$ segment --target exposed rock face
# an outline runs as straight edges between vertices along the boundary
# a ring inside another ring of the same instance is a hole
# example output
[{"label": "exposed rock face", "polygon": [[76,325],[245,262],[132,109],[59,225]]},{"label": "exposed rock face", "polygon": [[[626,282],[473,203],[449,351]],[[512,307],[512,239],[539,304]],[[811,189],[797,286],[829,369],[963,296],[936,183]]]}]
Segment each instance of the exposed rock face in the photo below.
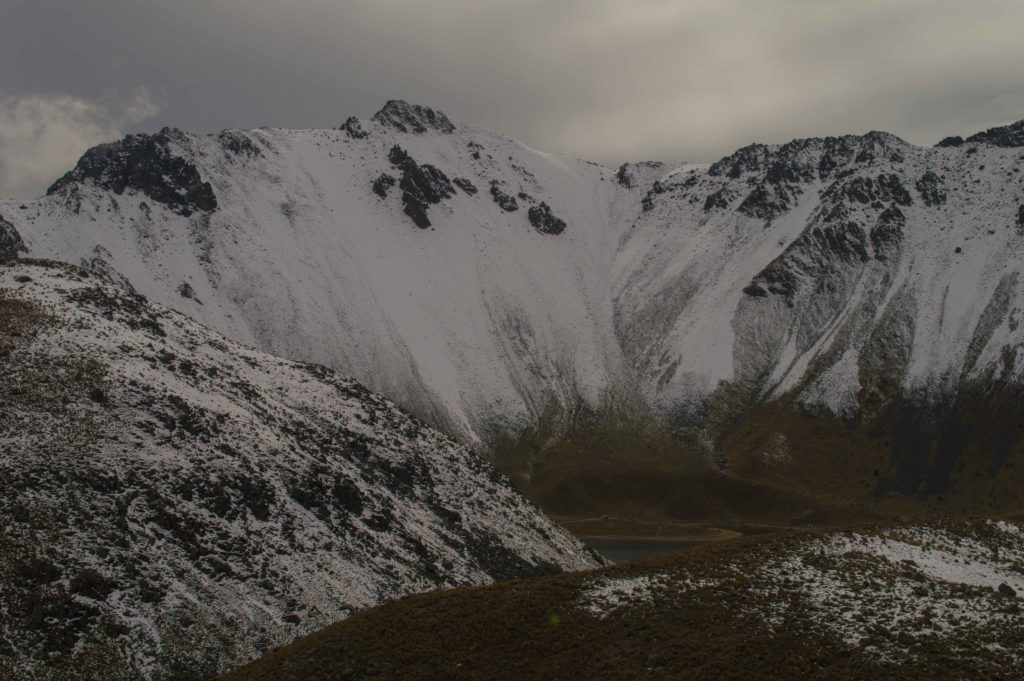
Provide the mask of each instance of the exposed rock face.
[{"label": "exposed rock face", "polygon": [[404,133],[408,132],[421,134],[431,130],[447,134],[453,133],[456,128],[444,113],[424,106],[410,104],[401,100],[391,100],[371,118],[374,121]]},{"label": "exposed rock face", "polygon": [[531,206],[528,211],[528,218],[532,226],[540,233],[557,235],[563,233],[566,227],[566,223],[554,215],[547,203],[541,202],[539,205]]},{"label": "exposed rock face", "polygon": [[211,212],[217,209],[217,200],[210,183],[203,180],[194,164],[177,155],[173,147],[184,136],[180,131],[165,128],[155,135],[131,135],[118,142],[99,146],[89,150],[73,169],[50,187],[47,194],[55,194],[78,183],[89,181],[118,195],[130,189],[140,192],[154,201],[165,204],[178,214],[187,218],[196,212]]},{"label": "exposed rock face", "polygon": [[21,253],[25,252],[26,248],[22,239],[18,232],[12,224],[0,216],[0,261],[16,257]]},{"label": "exposed rock face", "polygon": [[[714,210],[723,210],[727,208],[735,197],[736,191],[731,187],[722,187],[708,195],[704,203],[703,210],[707,212]],[[646,212],[653,208],[653,199],[650,194],[644,199],[643,207]],[[650,203],[648,203],[648,198],[651,198]]]},{"label": "exposed rock face", "polygon": [[898,163],[901,159],[900,147],[906,144],[897,137],[881,132],[873,132],[863,136],[851,136],[799,139],[774,148],[760,144],[749,145],[713,164],[708,170],[708,175],[736,179],[749,174],[761,175],[768,184],[788,183],[793,184],[835,178],[837,174],[852,167],[867,165],[882,159]]},{"label": "exposed rock face", "polygon": [[769,293],[783,296],[791,303],[802,285],[813,286],[823,277],[835,270],[839,263],[850,264],[869,260],[868,245],[868,236],[857,222],[839,220],[833,221],[826,218],[800,236],[786,252],[764,269],[744,291],[755,298]]},{"label": "exposed rock face", "polygon": [[894,257],[903,239],[906,222],[905,216],[896,205],[892,205],[880,214],[876,223],[870,233],[870,239],[874,252],[875,257],[881,260],[888,260]]},{"label": "exposed rock face", "polygon": [[789,210],[792,204],[792,200],[786,188],[781,184],[770,185],[760,182],[742,202],[737,209],[739,213],[769,221]]},{"label": "exposed rock face", "polygon": [[478,193],[477,187],[467,178],[457,177],[451,181],[460,189],[469,195],[474,195]]},{"label": "exposed rock face", "polygon": [[642,209],[646,212],[652,210],[655,204],[655,196],[665,193],[666,189],[665,185],[659,181],[655,181],[642,200]]},{"label": "exposed rock face", "polygon": [[183,282],[177,289],[182,298],[196,301],[199,305],[203,303],[196,297],[195,292],[191,285],[187,282]]},{"label": "exposed rock face", "polygon": [[349,117],[339,129],[344,131],[350,139],[365,139],[369,134],[363,129],[360,120],[354,117]]},{"label": "exposed rock face", "polygon": [[631,188],[634,186],[632,177],[629,171],[629,163],[623,163],[616,173],[616,180],[622,187]]},{"label": "exposed rock face", "polygon": [[245,131],[230,130],[219,133],[217,137],[225,149],[236,156],[242,156],[252,159],[260,157],[264,154],[261,149]]},{"label": "exposed rock face", "polygon": [[428,207],[454,195],[452,184],[448,177],[439,169],[429,164],[420,165],[403,149],[395,144],[389,153],[390,162],[403,173],[398,185],[403,192],[402,199],[405,213],[418,228],[425,229],[431,226],[427,213]]},{"label": "exposed rock face", "polygon": [[926,206],[933,207],[944,205],[946,203],[947,195],[943,180],[934,172],[929,170],[916,182],[915,186],[924,201]]},{"label": "exposed rock face", "polygon": [[[790,211],[796,204],[805,187],[811,183],[831,180],[836,182],[862,168],[867,167],[883,159],[891,163],[902,163],[904,142],[886,133],[874,132],[869,135],[802,139],[777,147],[758,144],[749,145],[711,165],[706,172],[710,178],[726,178],[725,182],[711,184],[703,199],[704,212],[726,210],[740,196],[745,195],[735,209],[738,213],[770,223]],[[850,191],[868,197],[880,192],[882,201],[889,194],[889,177],[877,181],[860,178],[859,184],[849,187]],[[649,211],[654,203],[645,198],[644,209]],[[688,178],[691,187],[696,184],[696,176]],[[880,181],[883,186],[879,189],[874,188]]]},{"label": "exposed rock face", "polygon": [[638,175],[660,170],[666,165],[661,162],[645,161],[636,163],[625,163],[620,166],[616,172],[615,178],[619,185],[628,189],[634,188],[638,186]]},{"label": "exposed rock face", "polygon": [[944,138],[936,144],[936,147],[941,148],[954,148],[962,146],[964,143],[963,137],[959,136],[951,136]]},{"label": "exposed rock face", "polygon": [[1024,147],[1024,120],[1006,126],[996,127],[987,130],[973,135],[967,138],[966,142],[971,143],[982,143],[1000,147],[1011,148]]},{"label": "exposed rock face", "polygon": [[397,181],[394,177],[385,173],[381,173],[374,181],[372,185],[373,192],[382,198],[386,198],[388,191]]},{"label": "exposed rock face", "polygon": [[841,193],[849,200],[863,204],[875,204],[879,202],[894,202],[903,206],[910,206],[913,200],[897,175],[892,173],[884,173],[874,177],[857,176],[851,180],[839,180],[827,190],[825,198],[835,201]]},{"label": "exposed rock face", "polygon": [[512,212],[517,211],[519,207],[516,198],[504,192],[497,180],[491,181],[490,192],[493,200],[501,209],[507,212]]},{"label": "exposed rock face", "polygon": [[0,678],[204,679],[372,604],[413,593],[597,565],[591,553],[524,499],[482,459],[357,383],[316,365],[289,362],[231,342],[190,319],[75,267],[51,262],[13,261],[0,269],[0,378],[5,389],[0,410],[0,527],[0,609],[4,614]]}]

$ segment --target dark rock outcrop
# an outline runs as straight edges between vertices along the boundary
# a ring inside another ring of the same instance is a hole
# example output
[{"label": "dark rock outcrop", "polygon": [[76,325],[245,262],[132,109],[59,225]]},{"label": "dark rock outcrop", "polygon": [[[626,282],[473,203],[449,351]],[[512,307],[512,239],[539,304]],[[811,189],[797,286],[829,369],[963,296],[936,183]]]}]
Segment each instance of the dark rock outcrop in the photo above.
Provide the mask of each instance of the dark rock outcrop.
[{"label": "dark rock outcrop", "polygon": [[542,201],[539,205],[531,206],[528,211],[528,217],[532,226],[540,233],[557,235],[562,233],[566,227],[566,223],[554,215],[547,203]]},{"label": "dark rock outcrop", "polygon": [[182,282],[177,288],[178,293],[183,298],[192,300],[201,305],[203,304],[196,296],[194,289],[188,282]]},{"label": "dark rock outcrop", "polygon": [[354,139],[363,139],[367,137],[368,133],[364,131],[359,120],[353,116],[351,116],[346,120],[344,124],[340,126],[339,130],[345,131],[349,138]]},{"label": "dark rock outcrop", "polygon": [[479,193],[477,188],[468,178],[457,177],[452,180],[453,184],[470,196]]},{"label": "dark rock outcrop", "polygon": [[789,210],[791,206],[791,197],[783,184],[772,185],[764,183],[758,183],[737,209],[740,213],[767,221],[770,221]]},{"label": "dark rock outcrop", "polygon": [[393,176],[383,173],[376,178],[372,184],[372,188],[373,192],[382,198],[386,198],[389,189],[396,184],[397,180]]},{"label": "dark rock outcrop", "polygon": [[1000,147],[1013,148],[1024,147],[1024,120],[1006,126],[994,127],[979,133],[973,135],[967,138],[966,142],[971,143],[982,143]]},{"label": "dark rock outcrop", "polygon": [[837,181],[825,192],[825,198],[836,200],[842,197],[860,204],[873,204],[877,202],[894,202],[903,206],[908,206],[913,203],[913,199],[902,183],[898,175],[891,173],[883,173],[874,178],[870,177],[856,177],[848,181]]},{"label": "dark rock outcrop", "polygon": [[495,203],[503,210],[507,212],[513,212],[518,210],[518,204],[515,198],[502,190],[497,180],[492,180],[490,188],[490,192]]},{"label": "dark rock outcrop", "polygon": [[718,177],[723,176],[733,179],[739,178],[744,172],[752,172],[763,168],[771,152],[767,145],[759,144],[752,144],[742,148],[712,164],[708,171],[709,176]]},{"label": "dark rock outcrop", "polygon": [[27,252],[25,244],[20,235],[12,224],[0,216],[0,261],[17,257],[19,253]]},{"label": "dark rock outcrop", "polygon": [[[851,136],[799,139],[780,146],[753,144],[741,149],[711,165],[707,176],[734,180],[744,177],[752,189],[736,209],[742,214],[769,222],[793,208],[805,185],[818,180],[834,179],[836,183],[854,173],[858,167],[867,167],[881,159],[898,164],[904,160],[905,142],[887,133],[872,132],[862,136]],[[897,191],[891,175],[874,180],[864,179],[849,188],[856,197],[883,195],[878,201],[895,200],[902,205],[910,197]],[[734,183],[726,183],[706,196],[703,210],[727,209],[739,193]],[[891,196],[895,191],[898,195],[894,200]]]},{"label": "dark rock outcrop", "polygon": [[628,188],[634,188],[638,186],[640,182],[637,171],[643,172],[647,172],[664,168],[665,164],[659,161],[644,161],[633,163],[625,163],[620,166],[615,175],[616,181],[622,186]]},{"label": "dark rock outcrop", "polygon": [[402,100],[391,100],[371,118],[377,123],[391,127],[401,132],[410,132],[420,134],[432,129],[444,133],[449,134],[455,131],[455,126],[444,113],[423,106],[410,104]]},{"label": "dark rock outcrop", "polygon": [[[836,262],[848,263],[867,262],[870,258],[867,247],[868,236],[856,221],[838,224],[825,224],[814,228],[800,237],[789,250],[773,263],[760,275],[770,292],[784,295],[791,298],[795,293],[800,281],[815,281],[828,275]],[[802,269],[792,266],[798,262],[806,266]],[[816,258],[812,259],[808,254],[815,254]]]},{"label": "dark rock outcrop", "polygon": [[258,145],[254,142],[247,133],[235,130],[224,130],[216,136],[223,148],[234,156],[244,156],[250,158],[256,158],[260,157],[264,154]]},{"label": "dark rock outcrop", "polygon": [[427,205],[421,201],[416,199],[410,193],[406,192],[403,195],[403,212],[412,220],[415,225],[421,229],[428,229],[432,224],[427,215]]},{"label": "dark rock outcrop", "polygon": [[896,205],[892,205],[880,214],[878,219],[870,234],[870,239],[876,258],[880,260],[889,260],[894,257],[903,238],[906,221],[905,216]]},{"label": "dark rock outcrop", "polygon": [[[731,202],[735,197],[735,192],[730,186],[725,186],[708,195],[704,204],[704,211],[709,212],[715,209],[724,209],[728,207]],[[652,198],[652,208],[653,206],[653,196]],[[645,205],[645,210],[649,210]]]},{"label": "dark rock outcrop", "polygon": [[666,185],[660,181],[655,181],[642,200],[642,208],[646,213],[654,208],[654,197],[661,194],[665,193],[667,189]]},{"label": "dark rock outcrop", "polygon": [[761,174],[768,184],[788,183],[793,184],[810,182],[815,179],[828,179],[854,166],[869,164],[881,158],[896,162],[902,161],[905,142],[890,134],[876,131],[860,136],[851,135],[835,137],[798,139],[780,146],[757,144],[748,145],[714,163],[708,170],[709,176],[736,179],[747,173]]},{"label": "dark rock outcrop", "polygon": [[926,206],[931,207],[936,207],[946,204],[947,196],[943,180],[937,174],[932,171],[928,171],[914,184]]},{"label": "dark rock outcrop", "polygon": [[47,194],[51,195],[83,182],[90,181],[102,188],[119,195],[128,190],[141,192],[152,200],[166,205],[175,213],[187,217],[196,212],[211,212],[217,209],[217,200],[210,183],[204,181],[194,164],[175,154],[172,143],[184,135],[180,131],[165,128],[155,135],[136,134],[128,136],[118,142],[97,146],[86,152],[73,170],[67,173],[48,189]]},{"label": "dark rock outcrop", "polygon": [[618,183],[622,186],[627,188],[631,188],[634,186],[632,177],[628,170],[628,163],[623,163],[619,168],[615,176]]},{"label": "dark rock outcrop", "polygon": [[956,148],[964,145],[965,141],[961,136],[948,136],[935,145],[936,147],[943,148]]},{"label": "dark rock outcrop", "polygon": [[427,213],[428,207],[454,195],[454,189],[450,180],[442,171],[429,164],[420,165],[401,147],[394,145],[389,153],[389,161],[403,173],[398,185],[403,192],[402,198],[405,214],[410,217],[416,226],[425,229],[431,226]]}]

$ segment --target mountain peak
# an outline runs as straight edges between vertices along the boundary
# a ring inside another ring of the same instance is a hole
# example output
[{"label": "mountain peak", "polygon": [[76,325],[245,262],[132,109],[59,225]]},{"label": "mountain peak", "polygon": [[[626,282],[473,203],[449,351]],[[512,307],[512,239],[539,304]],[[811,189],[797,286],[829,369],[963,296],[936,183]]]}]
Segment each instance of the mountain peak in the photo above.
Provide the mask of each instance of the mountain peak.
[{"label": "mountain peak", "polygon": [[209,213],[217,209],[217,200],[210,183],[204,180],[193,160],[182,156],[174,144],[185,139],[186,133],[178,129],[165,127],[154,135],[131,134],[116,142],[98,145],[86,151],[74,168],[59,179],[47,190],[47,195],[52,195],[69,186],[89,181],[117,195],[123,194],[128,189],[139,191],[154,201],[166,205],[179,215],[187,217],[197,212]]},{"label": "mountain peak", "polygon": [[454,132],[455,126],[444,113],[424,106],[409,103],[403,100],[389,100],[378,112],[373,115],[372,120],[383,125],[391,127],[403,132],[424,133],[430,128],[447,134]]}]

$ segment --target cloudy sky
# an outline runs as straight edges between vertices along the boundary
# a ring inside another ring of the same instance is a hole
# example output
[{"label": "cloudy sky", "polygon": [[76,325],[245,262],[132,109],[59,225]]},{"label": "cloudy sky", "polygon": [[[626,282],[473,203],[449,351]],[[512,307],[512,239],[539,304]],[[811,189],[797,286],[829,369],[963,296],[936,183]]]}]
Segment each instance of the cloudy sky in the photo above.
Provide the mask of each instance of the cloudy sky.
[{"label": "cloudy sky", "polygon": [[387,99],[400,98],[437,107],[455,118],[502,132],[536,147],[608,163],[642,159],[711,161],[750,141],[778,142],[797,137],[883,129],[920,144],[1024,118],[1024,2],[1017,0],[412,0],[0,0],[0,197],[38,195],[89,146],[131,131],[149,131],[167,125],[205,132],[236,126],[333,127],[350,115],[368,117]]}]

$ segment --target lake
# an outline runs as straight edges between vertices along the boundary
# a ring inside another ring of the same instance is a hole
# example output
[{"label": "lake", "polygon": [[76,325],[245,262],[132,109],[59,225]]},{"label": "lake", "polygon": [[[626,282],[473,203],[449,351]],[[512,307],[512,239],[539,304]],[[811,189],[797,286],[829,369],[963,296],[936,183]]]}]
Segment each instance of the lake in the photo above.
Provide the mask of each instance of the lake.
[{"label": "lake", "polygon": [[581,538],[583,542],[609,560],[615,563],[620,563],[674,551],[699,545],[707,542],[688,540],[655,540],[639,538],[635,539]]}]

